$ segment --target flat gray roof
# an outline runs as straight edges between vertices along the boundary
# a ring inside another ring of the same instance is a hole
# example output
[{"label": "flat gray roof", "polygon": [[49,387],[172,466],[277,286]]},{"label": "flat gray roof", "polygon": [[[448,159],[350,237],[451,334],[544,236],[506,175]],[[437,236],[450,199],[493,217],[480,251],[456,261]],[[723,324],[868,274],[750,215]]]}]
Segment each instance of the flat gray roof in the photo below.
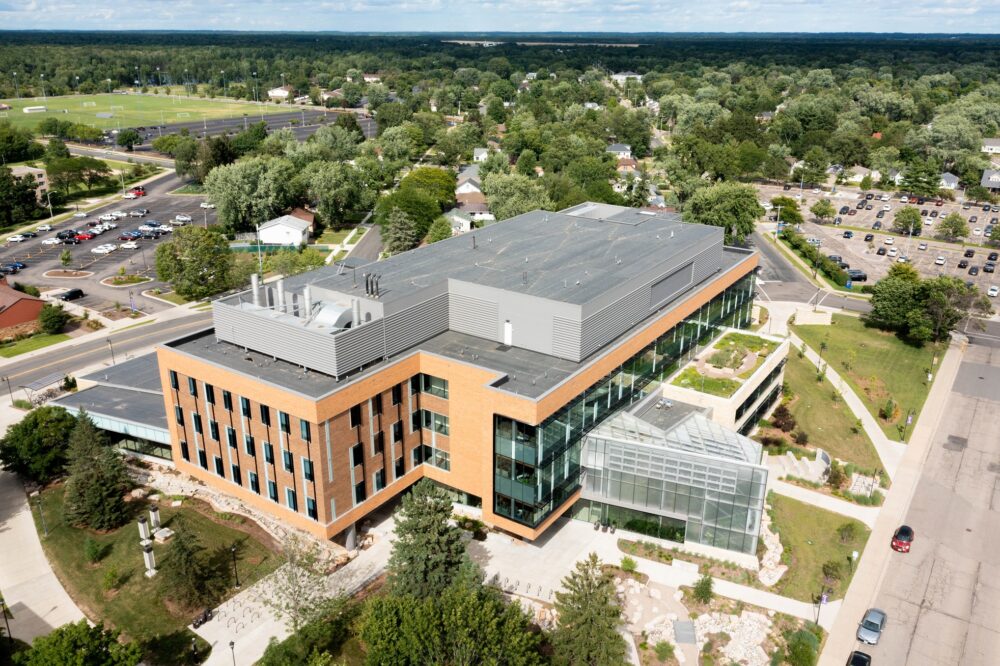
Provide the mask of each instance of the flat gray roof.
[{"label": "flat gray roof", "polygon": [[100,383],[105,385],[148,392],[153,392],[162,395],[162,388],[155,351],[97,371],[81,377],[81,379]]},{"label": "flat gray roof", "polygon": [[[434,336],[384,361],[371,364],[343,377],[339,382],[329,375],[313,371],[304,372],[301,366],[222,341],[218,341],[210,328],[167,343],[168,347],[268,383],[317,399],[343,387],[355,380],[368,376],[410,354],[419,351],[436,354],[488,369],[507,376],[507,380],[497,386],[504,390],[536,400],[590,363],[607,348],[630,336],[643,325],[662,314],[662,308],[583,360],[576,362],[521,348],[503,345],[495,341],[449,330]],[[747,257],[748,252],[726,247],[722,254],[722,272],[729,270]],[[702,285],[694,285],[687,294],[697,293]]]},{"label": "flat gray roof", "polygon": [[[584,204],[561,212],[533,211],[503,222],[361,266],[361,270],[379,274],[381,302],[390,303],[448,278],[582,306],[632,278],[644,275],[673,256],[683,256],[708,237],[722,242],[723,228],[683,223],[677,213],[644,211],[604,204]],[[294,290],[309,284],[346,294],[364,295],[364,281],[349,270],[334,264],[285,279],[286,288]],[[239,294],[224,301],[232,304],[239,300]]]},{"label": "flat gray roof", "polygon": [[163,396],[152,392],[126,389],[110,386],[99,385],[57,398],[52,403],[75,413],[81,408],[91,414],[118,420],[127,421],[163,430],[167,430],[167,421]]}]

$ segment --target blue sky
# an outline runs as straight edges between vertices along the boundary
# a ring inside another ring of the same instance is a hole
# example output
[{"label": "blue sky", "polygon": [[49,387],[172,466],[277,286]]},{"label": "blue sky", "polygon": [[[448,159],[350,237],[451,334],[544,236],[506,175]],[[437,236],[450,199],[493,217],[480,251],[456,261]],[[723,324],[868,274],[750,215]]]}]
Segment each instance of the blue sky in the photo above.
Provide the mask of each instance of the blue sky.
[{"label": "blue sky", "polygon": [[546,31],[685,32],[694,31],[755,32],[901,32],[1000,33],[1000,0],[741,0],[621,0],[612,3],[605,0],[296,0],[0,0],[0,26],[9,29],[114,29],[316,31]]}]

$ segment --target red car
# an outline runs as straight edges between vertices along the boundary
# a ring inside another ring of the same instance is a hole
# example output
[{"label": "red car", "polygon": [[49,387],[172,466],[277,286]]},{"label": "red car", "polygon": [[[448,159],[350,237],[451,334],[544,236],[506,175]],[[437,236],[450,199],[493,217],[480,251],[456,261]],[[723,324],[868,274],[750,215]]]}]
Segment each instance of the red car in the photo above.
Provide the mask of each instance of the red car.
[{"label": "red car", "polygon": [[145,190],[131,190],[132,193],[138,197],[141,197],[146,195],[146,194]]},{"label": "red car", "polygon": [[891,543],[892,549],[898,552],[905,553],[909,552],[913,541],[915,537],[915,532],[909,526],[903,525],[896,530],[892,538]]},{"label": "red car", "polygon": [[75,236],[75,239],[81,241],[90,240],[96,237],[95,235],[90,233],[80,233]]}]

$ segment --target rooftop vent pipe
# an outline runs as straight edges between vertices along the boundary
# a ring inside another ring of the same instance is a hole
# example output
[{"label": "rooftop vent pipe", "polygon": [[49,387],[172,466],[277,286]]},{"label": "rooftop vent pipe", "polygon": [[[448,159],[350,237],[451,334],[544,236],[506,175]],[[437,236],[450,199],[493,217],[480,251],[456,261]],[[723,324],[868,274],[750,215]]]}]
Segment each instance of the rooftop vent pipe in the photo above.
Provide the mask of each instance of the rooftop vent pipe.
[{"label": "rooftop vent pipe", "polygon": [[255,273],[251,275],[251,279],[252,301],[255,307],[260,307],[260,293],[259,276]]},{"label": "rooftop vent pipe", "polygon": [[277,308],[279,312],[285,312],[285,299],[284,282],[283,278],[279,278],[276,283],[277,299]]}]

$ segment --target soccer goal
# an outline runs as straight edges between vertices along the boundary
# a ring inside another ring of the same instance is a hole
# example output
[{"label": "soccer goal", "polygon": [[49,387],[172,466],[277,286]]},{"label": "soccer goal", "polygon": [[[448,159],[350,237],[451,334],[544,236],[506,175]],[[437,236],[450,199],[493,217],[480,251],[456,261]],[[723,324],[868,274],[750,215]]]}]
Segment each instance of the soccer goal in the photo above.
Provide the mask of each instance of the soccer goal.
[{"label": "soccer goal", "polygon": [[177,112],[176,116],[179,118],[188,118],[190,117],[190,113],[188,112]]},{"label": "soccer goal", "polygon": [[96,102],[94,101],[86,101],[82,103],[82,107],[85,108],[91,108],[96,107]]},{"label": "soccer goal", "polygon": [[118,105],[113,105],[110,107],[112,112],[118,111],[120,112],[124,112],[125,108],[124,106]]}]

